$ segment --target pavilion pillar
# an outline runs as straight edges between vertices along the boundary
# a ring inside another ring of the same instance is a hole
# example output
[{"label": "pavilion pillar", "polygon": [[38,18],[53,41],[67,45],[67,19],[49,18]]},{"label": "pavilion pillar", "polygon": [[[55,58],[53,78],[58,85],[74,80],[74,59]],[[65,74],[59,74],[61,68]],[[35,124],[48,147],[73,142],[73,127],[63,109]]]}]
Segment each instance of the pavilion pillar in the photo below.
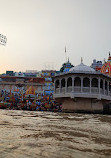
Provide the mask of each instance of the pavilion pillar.
[{"label": "pavilion pillar", "polygon": [[83,77],[81,77],[81,94],[83,91]]},{"label": "pavilion pillar", "polygon": [[59,89],[59,93],[61,93],[61,78],[60,80]]},{"label": "pavilion pillar", "polygon": [[72,77],[72,92],[74,92],[74,77]]},{"label": "pavilion pillar", "polygon": [[65,78],[65,93],[67,93],[67,78]]},{"label": "pavilion pillar", "polygon": [[109,80],[107,83],[107,93],[109,97]]},{"label": "pavilion pillar", "polygon": [[105,96],[105,78],[103,81],[103,93]]},{"label": "pavilion pillar", "polygon": [[90,92],[91,94],[91,89],[92,85],[91,87],[92,78],[90,76]]},{"label": "pavilion pillar", "polygon": [[100,95],[100,78],[98,78],[98,91]]},{"label": "pavilion pillar", "polygon": [[54,93],[56,93],[56,84],[55,86],[56,82],[54,79]]}]

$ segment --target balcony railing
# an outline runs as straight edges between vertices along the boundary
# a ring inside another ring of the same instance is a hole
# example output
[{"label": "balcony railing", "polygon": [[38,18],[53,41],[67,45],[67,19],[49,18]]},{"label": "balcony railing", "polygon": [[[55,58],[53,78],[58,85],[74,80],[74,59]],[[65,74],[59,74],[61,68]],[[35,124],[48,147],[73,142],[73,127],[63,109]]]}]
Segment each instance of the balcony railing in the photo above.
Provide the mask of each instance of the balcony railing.
[{"label": "balcony railing", "polygon": [[83,93],[86,93],[90,92],[90,87],[83,87]]},{"label": "balcony railing", "polygon": [[77,86],[75,87],[74,88],[74,92],[79,93],[81,92],[81,87]]},{"label": "balcony railing", "polygon": [[105,91],[105,95],[108,95],[108,93],[106,89]]},{"label": "balcony railing", "polygon": [[[58,93],[62,94],[71,93],[73,90],[73,93],[88,93],[95,94],[99,94],[99,88],[97,87],[91,87],[91,89],[90,91],[90,87],[83,87],[81,92],[81,87],[79,86],[74,87],[72,91],[72,86],[69,87],[65,88],[66,87],[62,87],[60,90],[60,88],[56,88],[55,90],[55,94],[60,94]],[[109,91],[105,90],[105,92],[101,87],[100,89],[100,94],[104,95],[108,95],[111,96],[111,91]]]},{"label": "balcony railing", "polygon": [[61,89],[61,93],[65,93],[65,87],[62,87]]},{"label": "balcony railing", "polygon": [[104,94],[104,92],[102,88],[100,88],[100,94]]},{"label": "balcony railing", "polygon": [[55,91],[55,93],[57,93],[58,94],[60,89],[58,87]]},{"label": "balcony railing", "polygon": [[95,93],[95,94],[99,93],[99,89],[96,87],[92,87],[91,89],[91,93]]},{"label": "balcony railing", "polygon": [[72,86],[71,86],[67,88],[67,92],[72,92]]}]

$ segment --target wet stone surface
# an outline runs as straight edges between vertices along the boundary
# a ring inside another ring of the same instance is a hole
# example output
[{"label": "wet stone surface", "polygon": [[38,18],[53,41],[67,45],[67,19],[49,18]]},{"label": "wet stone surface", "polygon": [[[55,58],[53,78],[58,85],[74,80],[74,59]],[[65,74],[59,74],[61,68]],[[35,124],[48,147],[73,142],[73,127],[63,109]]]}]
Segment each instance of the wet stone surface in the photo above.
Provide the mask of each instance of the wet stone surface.
[{"label": "wet stone surface", "polygon": [[97,115],[87,114],[65,113],[42,112],[32,111],[27,111],[5,110],[0,110],[0,158],[28,158],[82,158],[111,158],[111,115]]}]

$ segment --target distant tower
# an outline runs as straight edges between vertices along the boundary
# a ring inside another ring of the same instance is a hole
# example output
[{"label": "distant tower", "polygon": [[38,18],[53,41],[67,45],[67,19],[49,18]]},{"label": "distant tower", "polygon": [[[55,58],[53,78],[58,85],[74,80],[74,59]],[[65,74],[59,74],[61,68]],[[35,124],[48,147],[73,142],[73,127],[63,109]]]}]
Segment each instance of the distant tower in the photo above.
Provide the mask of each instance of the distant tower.
[{"label": "distant tower", "polygon": [[81,56],[81,63],[83,63],[83,58]]},{"label": "distant tower", "polygon": [[67,59],[66,63],[62,64],[62,67],[60,68],[60,72],[68,72],[70,68],[75,67],[70,63],[69,58],[68,56],[68,61]]},{"label": "distant tower", "polygon": [[108,61],[111,61],[111,59],[110,50],[109,53]]}]

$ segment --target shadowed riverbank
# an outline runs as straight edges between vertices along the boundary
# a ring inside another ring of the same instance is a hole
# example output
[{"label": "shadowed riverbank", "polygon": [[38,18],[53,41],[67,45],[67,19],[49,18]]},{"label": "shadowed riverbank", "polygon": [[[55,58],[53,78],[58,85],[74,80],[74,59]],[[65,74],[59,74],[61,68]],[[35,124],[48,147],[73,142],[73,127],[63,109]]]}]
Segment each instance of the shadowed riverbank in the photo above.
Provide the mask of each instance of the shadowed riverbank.
[{"label": "shadowed riverbank", "polygon": [[16,158],[21,158],[19,157],[25,158],[31,157],[35,158],[37,157],[44,158],[42,157],[49,158],[61,158],[59,157],[68,158],[95,158],[93,157],[100,158],[111,158],[111,116],[109,115],[78,114],[72,113],[58,113],[48,112],[32,111],[0,110],[0,158],[11,158],[9,157]]}]

